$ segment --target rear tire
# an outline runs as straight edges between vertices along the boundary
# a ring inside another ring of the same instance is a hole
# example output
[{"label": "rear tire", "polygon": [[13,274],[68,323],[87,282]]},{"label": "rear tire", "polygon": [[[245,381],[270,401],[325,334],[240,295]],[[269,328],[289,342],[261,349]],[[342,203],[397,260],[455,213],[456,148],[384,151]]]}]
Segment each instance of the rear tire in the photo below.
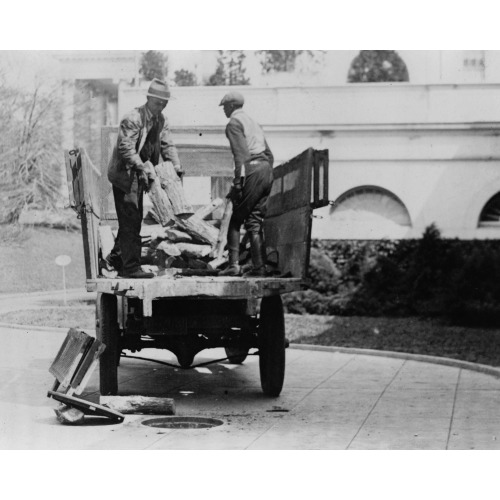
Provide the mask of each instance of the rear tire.
[{"label": "rear tire", "polygon": [[97,330],[97,337],[106,347],[99,359],[100,373],[100,391],[101,395],[116,395],[118,391],[118,368],[120,352],[119,345],[119,328],[117,320],[117,300],[115,296],[108,294],[101,294],[98,305],[99,327]]},{"label": "rear tire", "polygon": [[283,387],[285,371],[285,331],[284,314],[282,302],[280,294],[275,296],[263,297],[260,312],[258,337],[259,341],[259,364],[261,384],[264,394],[273,397],[278,397]]},{"label": "rear tire", "polygon": [[229,363],[236,364],[242,364],[246,360],[248,353],[248,349],[235,347],[225,347],[225,352],[228,359]]}]

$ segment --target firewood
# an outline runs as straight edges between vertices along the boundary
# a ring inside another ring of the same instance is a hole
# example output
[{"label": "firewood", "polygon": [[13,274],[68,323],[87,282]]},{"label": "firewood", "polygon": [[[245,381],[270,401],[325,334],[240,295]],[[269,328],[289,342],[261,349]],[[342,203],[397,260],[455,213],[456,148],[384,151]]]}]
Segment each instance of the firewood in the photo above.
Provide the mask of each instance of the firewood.
[{"label": "firewood", "polygon": [[226,203],[225,208],[218,235],[217,241],[216,241],[212,255],[213,255],[214,259],[221,259],[227,242],[227,237],[228,229],[233,209],[233,204],[230,199],[226,199]]},{"label": "firewood", "polygon": [[83,423],[85,416],[83,412],[76,408],[61,404],[58,408],[54,409],[58,421],[63,424],[70,425],[79,425]]},{"label": "firewood", "polygon": [[181,254],[181,250],[177,247],[177,245],[166,241],[162,241],[155,249],[163,252],[168,256],[178,256]]},{"label": "firewood", "polygon": [[195,218],[191,217],[187,219],[183,220],[177,217],[175,218],[176,222],[178,226],[191,235],[196,239],[204,243],[207,243],[213,246],[217,241],[219,233],[219,230],[202,220]]},{"label": "firewood", "polygon": [[208,268],[214,270],[219,268],[224,264],[228,262],[228,260],[227,256],[222,256],[222,257],[214,259],[208,263]]},{"label": "firewood", "polygon": [[193,240],[192,236],[185,232],[178,229],[172,228],[170,228],[165,231],[167,239],[172,242],[190,242]]},{"label": "firewood", "polygon": [[204,245],[189,243],[184,243],[176,243],[175,246],[179,251],[179,253],[184,255],[188,257],[199,258],[205,257],[209,255],[212,249],[211,245]]},{"label": "firewood", "polygon": [[150,183],[148,194],[152,202],[155,213],[162,226],[170,226],[174,224],[174,212],[166,192],[162,188],[158,176],[152,181]]},{"label": "firewood", "polygon": [[200,259],[191,257],[188,257],[187,264],[189,269],[196,269],[198,270],[203,269],[207,269],[207,263]]},{"label": "firewood", "polygon": [[114,246],[115,239],[111,227],[107,225],[100,225],[98,228],[99,240],[100,247],[101,249],[102,255],[105,259],[109,255]]},{"label": "firewood", "polygon": [[204,219],[214,211],[220,206],[223,204],[223,200],[221,198],[217,198],[210,203],[210,204],[203,206],[196,211],[190,218]]},{"label": "firewood", "polygon": [[176,410],[174,399],[157,397],[150,397],[135,395],[131,396],[100,396],[100,404],[123,414],[148,414],[171,415],[175,415]]},{"label": "firewood", "polygon": [[171,162],[165,162],[158,164],[155,168],[156,172],[160,179],[161,185],[165,191],[171,204],[174,215],[187,214],[192,214],[193,212],[192,206],[187,201],[181,181],[177,174],[173,165]]}]

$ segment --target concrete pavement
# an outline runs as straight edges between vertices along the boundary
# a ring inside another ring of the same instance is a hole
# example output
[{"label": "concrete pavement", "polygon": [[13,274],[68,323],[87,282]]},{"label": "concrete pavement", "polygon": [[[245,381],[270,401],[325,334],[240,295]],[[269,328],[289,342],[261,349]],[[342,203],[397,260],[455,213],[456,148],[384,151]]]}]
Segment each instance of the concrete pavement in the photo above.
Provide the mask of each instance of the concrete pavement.
[{"label": "concrete pavement", "polygon": [[[332,351],[293,347],[287,350],[287,365],[284,389],[278,398],[267,398],[261,392],[257,356],[249,356],[243,365],[231,365],[223,362],[190,370],[184,370],[137,359],[123,359],[119,371],[120,394],[141,394],[175,398],[178,416],[200,417],[218,419],[223,425],[201,429],[179,429],[146,427],[143,422],[156,416],[128,415],[123,424],[113,424],[103,419],[87,418],[84,426],[71,427],[58,424],[53,410],[58,404],[45,396],[54,381],[48,370],[65,336],[65,331],[53,329],[38,331],[2,327],[0,331],[2,346],[0,353],[0,449],[252,449],[256,450],[277,449],[377,450],[496,449],[500,449],[500,381],[493,368],[487,373],[469,369],[472,365],[453,361],[446,365],[424,362],[410,356],[406,359],[372,355],[357,351]],[[167,351],[143,350],[139,356],[175,363],[175,358]],[[224,357],[223,349],[202,351],[195,359],[195,364]],[[85,396],[96,401],[98,395],[97,374],[93,375]]]}]

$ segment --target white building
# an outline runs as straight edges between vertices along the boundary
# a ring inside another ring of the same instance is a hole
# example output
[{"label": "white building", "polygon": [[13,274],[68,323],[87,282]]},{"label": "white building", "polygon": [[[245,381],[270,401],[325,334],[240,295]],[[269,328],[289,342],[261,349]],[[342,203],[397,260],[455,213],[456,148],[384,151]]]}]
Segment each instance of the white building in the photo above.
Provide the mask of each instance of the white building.
[{"label": "white building", "polygon": [[[330,150],[330,199],[337,202],[336,206],[319,210],[313,225],[313,236],[330,239],[410,238],[419,237],[429,224],[435,223],[445,237],[474,238],[500,238],[500,107],[497,103],[500,91],[500,51],[398,51],[409,71],[409,83],[347,84],[347,74],[357,51],[331,51],[324,54],[322,64],[313,64],[305,58],[292,74],[262,75],[256,58],[249,53],[247,71],[253,85],[238,88],[246,97],[246,108],[263,126],[278,164],[309,147]],[[166,111],[179,143],[228,144],[223,131],[226,121],[218,104],[228,87],[174,87],[174,97]],[[120,116],[132,107],[144,103],[146,85],[129,84],[136,76],[132,62],[137,60],[137,53],[130,51],[125,60],[118,64],[117,77],[109,75],[111,87],[121,80],[115,104],[108,105],[105,124],[117,124]],[[215,71],[217,51],[168,52],[170,76],[177,69],[193,70],[201,81]],[[85,59],[83,52],[60,58],[67,69],[66,78],[92,76],[98,82],[113,65],[91,63],[93,58],[102,58],[103,54],[92,54]],[[120,54],[108,54],[116,61]]]}]

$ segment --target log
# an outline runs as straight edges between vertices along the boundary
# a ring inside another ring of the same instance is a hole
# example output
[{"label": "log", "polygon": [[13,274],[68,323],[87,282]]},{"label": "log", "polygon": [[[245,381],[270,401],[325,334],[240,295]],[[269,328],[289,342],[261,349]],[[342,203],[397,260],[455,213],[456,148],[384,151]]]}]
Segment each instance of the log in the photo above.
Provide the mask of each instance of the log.
[{"label": "log", "polygon": [[218,235],[217,241],[216,241],[212,255],[213,255],[214,259],[222,259],[224,251],[227,241],[227,236],[229,224],[232,214],[233,208],[233,204],[230,199],[226,199],[226,203],[222,220]]},{"label": "log", "polygon": [[147,414],[170,415],[175,415],[176,410],[174,398],[151,397],[136,395],[130,396],[100,396],[100,404],[123,414]]},{"label": "log", "polygon": [[193,214],[193,207],[187,201],[181,181],[177,174],[173,165],[171,162],[164,162],[157,165],[155,168],[157,174],[160,179],[161,186],[165,191],[171,204],[174,215],[189,214]]},{"label": "log", "polygon": [[115,239],[113,235],[112,228],[107,225],[99,225],[98,227],[99,243],[101,251],[103,258],[106,258],[111,252],[114,246]]},{"label": "log", "polygon": [[159,221],[162,226],[170,226],[174,224],[174,212],[166,192],[162,188],[158,177],[150,182],[150,187],[148,194],[152,202],[154,210]]},{"label": "log", "polygon": [[175,219],[178,226],[191,235],[196,239],[202,242],[210,245],[214,245],[217,241],[219,233],[219,230],[202,220],[195,218],[191,217],[187,219],[181,219],[177,217]]},{"label": "log", "polygon": [[213,260],[208,263],[208,269],[210,269],[214,270],[219,268],[224,264],[228,262],[228,260],[227,256],[221,256],[223,257],[213,259]]},{"label": "log", "polygon": [[79,425],[83,423],[84,419],[84,413],[78,409],[73,407],[68,406],[62,403],[58,408],[54,409],[56,416],[57,420],[61,423],[67,425]]},{"label": "log", "polygon": [[224,203],[222,199],[220,198],[215,198],[217,199],[213,200],[210,204],[203,206],[196,211],[190,218],[204,219]]},{"label": "log", "polygon": [[185,232],[178,229],[172,228],[170,228],[165,231],[168,240],[172,242],[192,242],[193,239],[192,236]]},{"label": "log", "polygon": [[156,250],[159,250],[163,252],[168,256],[177,256],[181,255],[181,251],[178,247],[177,244],[170,243],[166,241],[162,241],[157,247]]},{"label": "log", "polygon": [[202,258],[208,256],[211,252],[213,248],[209,245],[203,245],[191,243],[176,243],[175,246],[179,251],[179,253],[188,257],[197,258]]}]

